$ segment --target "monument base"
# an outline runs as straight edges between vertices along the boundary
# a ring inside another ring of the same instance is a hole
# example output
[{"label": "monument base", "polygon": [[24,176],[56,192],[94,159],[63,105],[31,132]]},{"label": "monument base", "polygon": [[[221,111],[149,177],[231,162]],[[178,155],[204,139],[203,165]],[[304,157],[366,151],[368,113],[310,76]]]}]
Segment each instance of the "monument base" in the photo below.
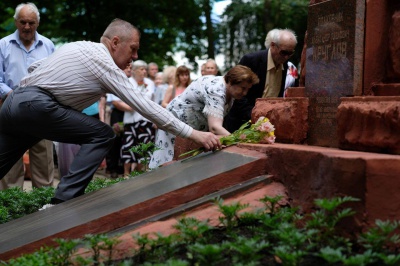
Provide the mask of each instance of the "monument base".
[{"label": "monument base", "polygon": [[289,97],[287,98],[260,98],[256,100],[255,106],[252,112],[252,121],[255,122],[259,117],[263,116],[269,118],[271,122],[275,127],[276,142],[284,143],[299,144],[304,143],[307,137],[308,125],[308,111],[309,99],[304,97]]},{"label": "monument base", "polygon": [[286,97],[306,97],[305,92],[305,87],[288,87],[286,91]]},{"label": "monument base", "polygon": [[400,96],[400,85],[399,83],[396,83],[392,84],[374,84],[371,88],[372,91],[374,96]]},{"label": "monument base", "polygon": [[342,98],[337,113],[339,148],[347,150],[363,151],[392,154],[400,154],[400,96],[370,96],[366,97],[356,97]]},{"label": "monument base", "polygon": [[347,228],[353,226],[357,229],[370,227],[376,219],[387,220],[400,220],[400,201],[396,200],[400,186],[400,156],[353,151],[345,151],[338,149],[304,145],[282,144],[276,143],[272,145],[252,144],[238,144],[240,148],[252,149],[266,154],[269,158],[265,162],[266,171],[273,176],[273,181],[282,183],[287,190],[292,206],[301,206],[302,210],[306,212],[312,210],[315,198],[328,198],[344,196],[350,196],[358,198],[360,202],[350,205],[357,213],[352,221],[346,221]]}]

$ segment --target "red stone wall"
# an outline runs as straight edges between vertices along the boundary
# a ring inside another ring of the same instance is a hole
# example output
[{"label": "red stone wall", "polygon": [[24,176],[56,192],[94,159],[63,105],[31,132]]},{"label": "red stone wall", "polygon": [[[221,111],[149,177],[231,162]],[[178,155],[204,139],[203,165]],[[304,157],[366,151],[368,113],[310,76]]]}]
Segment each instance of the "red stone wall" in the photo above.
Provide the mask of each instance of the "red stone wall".
[{"label": "red stone wall", "polygon": [[364,79],[364,90],[363,95],[372,95],[372,86],[377,83],[382,83],[386,77],[386,63],[388,56],[388,37],[391,19],[393,10],[390,6],[393,1],[381,0],[368,0],[366,3],[366,15],[365,30],[364,73],[363,77]]},{"label": "red stone wall", "polygon": [[400,82],[400,9],[399,11],[395,11],[392,17],[389,33],[389,54],[387,70],[387,76],[388,82],[395,83]]},{"label": "red stone wall", "polygon": [[400,200],[396,200],[400,186],[400,156],[353,151],[345,151],[338,149],[313,146],[276,143],[272,145],[250,144],[239,144],[240,148],[253,149],[265,153],[269,157],[266,161],[266,171],[273,176],[274,181],[282,183],[287,190],[292,206],[300,206],[305,213],[312,209],[314,200],[318,198],[325,198],[349,196],[355,197],[361,200],[351,206],[357,213],[353,221],[349,221],[348,226],[356,228],[365,228],[373,224],[376,219],[387,220],[400,220]]},{"label": "red stone wall", "polygon": [[352,150],[374,152],[393,154],[400,154],[400,96],[388,97],[363,97],[341,98],[342,102],[339,106],[337,115],[338,125],[338,130],[339,148],[348,150]]},{"label": "red stone wall", "polygon": [[292,98],[271,98],[257,99],[255,106],[252,112],[252,118],[253,124],[259,117],[263,116],[269,118],[271,122],[275,127],[276,142],[287,143],[295,143],[297,144],[305,142],[307,136],[308,126],[308,98],[296,97]]}]

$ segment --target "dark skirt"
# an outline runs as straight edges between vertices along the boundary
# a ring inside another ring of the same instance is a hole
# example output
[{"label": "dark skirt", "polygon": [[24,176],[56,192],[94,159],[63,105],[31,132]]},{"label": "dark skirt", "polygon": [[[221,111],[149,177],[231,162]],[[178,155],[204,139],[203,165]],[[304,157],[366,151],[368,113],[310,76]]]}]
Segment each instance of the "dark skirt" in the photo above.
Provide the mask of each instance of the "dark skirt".
[{"label": "dark skirt", "polygon": [[140,121],[132,124],[124,124],[124,131],[122,141],[121,156],[123,163],[138,163],[141,159],[140,155],[129,150],[133,147],[142,143],[154,142],[155,138],[155,130],[152,123],[148,121]]}]

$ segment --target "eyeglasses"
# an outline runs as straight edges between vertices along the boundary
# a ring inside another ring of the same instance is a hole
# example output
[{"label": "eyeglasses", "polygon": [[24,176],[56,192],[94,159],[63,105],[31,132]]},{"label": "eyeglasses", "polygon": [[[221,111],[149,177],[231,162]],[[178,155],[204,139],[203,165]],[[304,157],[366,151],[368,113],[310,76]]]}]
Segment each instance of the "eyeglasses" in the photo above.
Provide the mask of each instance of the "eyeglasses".
[{"label": "eyeglasses", "polygon": [[295,52],[294,50],[292,51],[285,50],[281,50],[279,46],[276,44],[275,44],[278,49],[280,49],[279,54],[283,57],[287,56],[291,57]]}]

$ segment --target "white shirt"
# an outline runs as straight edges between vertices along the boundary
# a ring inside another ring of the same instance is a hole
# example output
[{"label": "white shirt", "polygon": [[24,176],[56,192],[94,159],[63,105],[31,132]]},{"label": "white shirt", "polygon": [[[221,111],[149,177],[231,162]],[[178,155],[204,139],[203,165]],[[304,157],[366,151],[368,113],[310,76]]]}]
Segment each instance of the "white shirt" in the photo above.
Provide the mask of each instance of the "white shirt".
[{"label": "white shirt", "polygon": [[[135,79],[131,77],[131,78],[128,79],[134,84],[136,90],[138,90],[143,96],[153,100],[154,97],[155,85],[153,81],[147,78],[144,78],[144,84],[139,86]],[[139,113],[135,111],[130,112],[125,110],[124,114],[123,123],[126,124],[130,124],[141,121],[150,121],[144,117]]]},{"label": "white shirt", "polygon": [[32,64],[29,69],[30,74],[21,80],[20,86],[25,87],[32,86],[36,86],[48,91],[53,95],[60,104],[71,107],[76,110],[81,111],[95,102],[99,100],[99,98],[107,93],[111,93],[117,96],[135,110],[148,119],[156,124],[160,128],[182,137],[189,137],[193,130],[192,128],[176,118],[162,107],[145,97],[138,91],[134,89],[133,85],[128,79],[125,74],[115,63],[105,45],[98,43],[84,41],[80,41],[63,45],[50,56],[46,59]]}]

